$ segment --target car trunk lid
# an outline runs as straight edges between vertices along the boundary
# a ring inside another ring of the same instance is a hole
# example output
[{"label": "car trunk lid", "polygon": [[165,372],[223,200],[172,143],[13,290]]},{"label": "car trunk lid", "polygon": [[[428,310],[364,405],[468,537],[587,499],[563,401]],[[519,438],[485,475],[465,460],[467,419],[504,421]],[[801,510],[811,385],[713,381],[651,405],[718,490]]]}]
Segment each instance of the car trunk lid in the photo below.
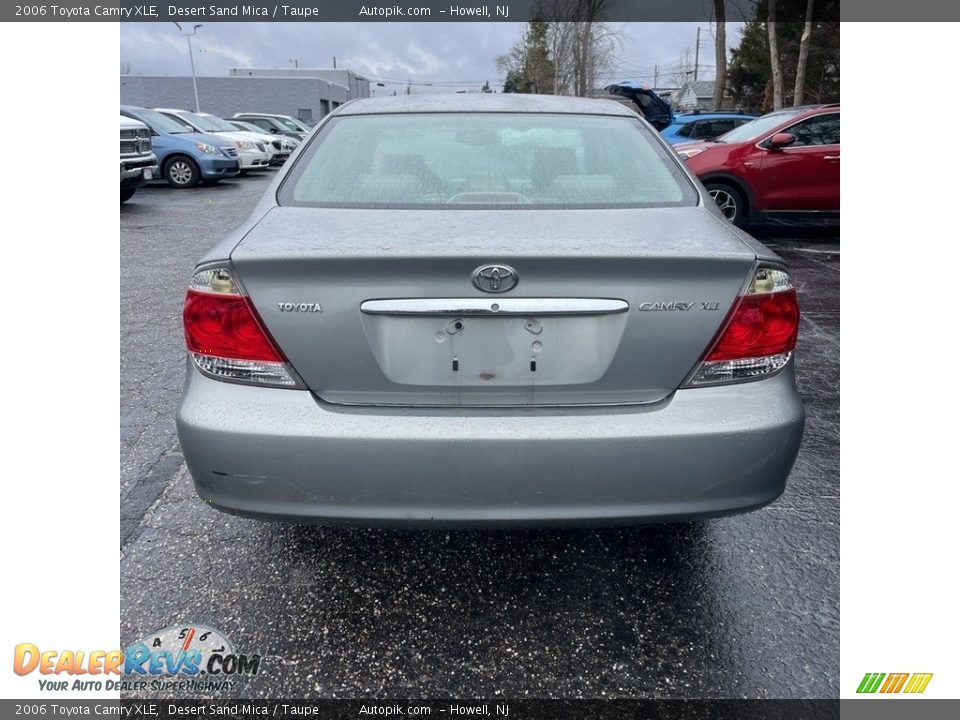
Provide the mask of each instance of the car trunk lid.
[{"label": "car trunk lid", "polygon": [[[305,383],[321,398],[332,403],[419,406],[491,406],[646,403],[662,400],[681,384],[708,347],[753,268],[756,254],[709,211],[698,207],[626,210],[365,210],[282,207],[271,210],[234,250],[231,258],[240,280],[270,333]],[[478,269],[489,266],[516,273],[517,285],[505,292],[489,292],[489,281],[473,282]]]}]

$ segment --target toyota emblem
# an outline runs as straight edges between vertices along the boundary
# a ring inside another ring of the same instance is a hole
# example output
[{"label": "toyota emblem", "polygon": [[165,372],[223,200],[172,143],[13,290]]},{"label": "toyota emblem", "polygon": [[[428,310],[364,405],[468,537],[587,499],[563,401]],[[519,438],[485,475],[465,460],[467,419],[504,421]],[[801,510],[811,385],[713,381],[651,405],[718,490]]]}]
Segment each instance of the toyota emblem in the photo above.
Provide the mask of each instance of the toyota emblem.
[{"label": "toyota emblem", "polygon": [[473,283],[481,291],[492,293],[503,293],[512,289],[518,284],[518,274],[511,266],[492,264],[482,266],[476,269],[473,274]]}]

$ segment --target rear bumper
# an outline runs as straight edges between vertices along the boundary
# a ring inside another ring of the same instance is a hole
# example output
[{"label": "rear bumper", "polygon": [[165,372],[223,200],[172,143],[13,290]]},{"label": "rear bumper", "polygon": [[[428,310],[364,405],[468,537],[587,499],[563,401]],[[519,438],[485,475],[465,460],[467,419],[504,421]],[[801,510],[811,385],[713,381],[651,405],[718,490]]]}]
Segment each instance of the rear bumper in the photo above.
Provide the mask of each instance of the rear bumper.
[{"label": "rear bumper", "polygon": [[769,380],[728,386],[682,390],[655,406],[531,409],[417,409],[352,408],[323,404],[307,391],[259,388],[206,379],[190,366],[186,390],[176,418],[181,445],[200,497],[227,512],[301,521],[371,525],[506,525],[621,524],[678,520],[743,512],[774,501],[783,491],[803,434],[804,411],[795,386],[792,366]]}]

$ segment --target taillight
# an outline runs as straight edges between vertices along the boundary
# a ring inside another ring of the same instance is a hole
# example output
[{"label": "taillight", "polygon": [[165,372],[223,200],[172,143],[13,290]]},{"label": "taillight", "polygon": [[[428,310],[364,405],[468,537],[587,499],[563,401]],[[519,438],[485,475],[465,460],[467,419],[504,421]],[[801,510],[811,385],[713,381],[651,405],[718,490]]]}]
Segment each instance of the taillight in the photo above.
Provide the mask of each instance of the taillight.
[{"label": "taillight", "polygon": [[780,371],[789,361],[796,344],[800,318],[796,292],[786,271],[774,268],[761,267],[757,270],[749,287],[737,300],[724,325],[691,380],[689,385],[703,385],[759,379]]},{"label": "taillight", "polygon": [[195,365],[203,374],[216,379],[245,383],[283,387],[299,387],[299,383],[288,366],[285,359],[262,325],[248,298],[241,291],[227,268],[206,268],[195,273],[189,286],[183,312],[183,320],[186,344]]}]

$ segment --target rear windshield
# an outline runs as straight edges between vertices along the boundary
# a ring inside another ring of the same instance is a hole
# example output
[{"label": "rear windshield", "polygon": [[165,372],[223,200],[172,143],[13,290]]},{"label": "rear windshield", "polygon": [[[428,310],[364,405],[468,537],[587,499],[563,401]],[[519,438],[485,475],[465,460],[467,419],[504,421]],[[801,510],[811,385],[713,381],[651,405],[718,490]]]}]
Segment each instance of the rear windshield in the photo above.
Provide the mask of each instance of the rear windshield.
[{"label": "rear windshield", "polygon": [[697,192],[672,158],[637,118],[589,115],[472,113],[396,114],[333,117],[306,150],[279,190],[280,204],[325,207],[418,208],[507,207],[524,208],[547,207],[659,207],[697,204]]},{"label": "rear windshield", "polygon": [[176,134],[191,133],[195,132],[194,128],[182,120],[174,118],[154,110],[142,109],[138,111],[139,118],[157,132],[163,132],[171,134]]},{"label": "rear windshield", "polygon": [[291,118],[281,118],[281,121],[288,125],[291,129],[303,132],[310,132],[311,128],[302,121],[297,118],[289,117]]},{"label": "rear windshield", "polygon": [[217,132],[222,130],[212,118],[187,111],[182,111],[182,117],[187,121],[204,132]]},{"label": "rear windshield", "polygon": [[199,117],[203,119],[212,126],[216,128],[218,132],[232,132],[236,130],[234,127],[221,118],[211,115],[199,115]]},{"label": "rear windshield", "polygon": [[262,134],[264,133],[264,129],[258,126],[254,125],[250,123],[238,121],[229,121],[232,126],[233,124],[234,129],[238,129]]}]

